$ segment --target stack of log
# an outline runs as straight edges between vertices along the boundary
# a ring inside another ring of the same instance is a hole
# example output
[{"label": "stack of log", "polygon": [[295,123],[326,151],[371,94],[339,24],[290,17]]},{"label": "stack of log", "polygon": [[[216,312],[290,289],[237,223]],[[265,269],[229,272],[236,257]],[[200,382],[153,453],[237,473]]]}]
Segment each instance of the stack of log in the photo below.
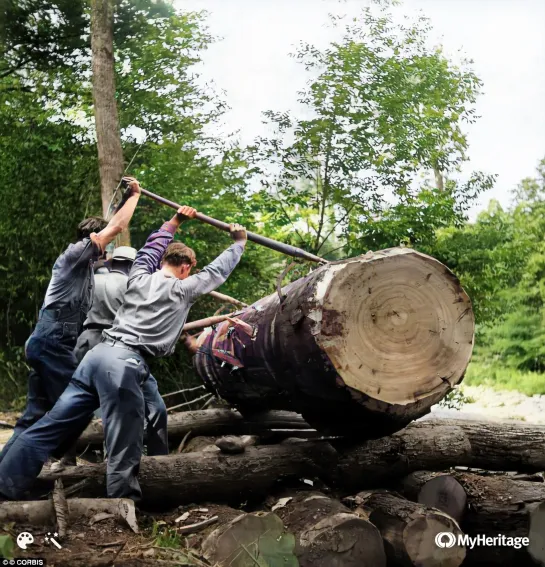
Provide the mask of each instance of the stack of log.
[{"label": "stack of log", "polygon": [[[236,329],[221,328],[221,345],[213,341],[216,329],[205,330],[195,362],[196,369],[212,392],[240,410],[216,409],[181,413],[170,418],[169,431],[173,452],[167,457],[143,457],[139,475],[144,497],[143,507],[162,510],[188,504],[207,503],[218,512],[194,522],[186,510],[173,525],[213,566],[280,565],[287,567],[356,567],[409,566],[428,567],[545,565],[545,485],[541,471],[545,471],[545,429],[516,423],[496,423],[422,417],[462,380],[473,347],[474,321],[469,299],[452,273],[438,261],[409,249],[392,249],[322,266],[305,277],[237,314],[254,332],[251,341],[233,341],[234,351],[226,352],[225,338],[236,334]],[[59,479],[69,500],[64,515],[84,509],[89,503],[70,503],[70,499],[105,497],[105,464],[84,464],[62,470],[43,470],[35,492],[43,497]],[[82,448],[102,445],[103,434],[100,423],[93,423],[79,439]],[[14,517],[17,504],[0,504],[0,519]],[[496,538],[490,547],[463,536]],[[227,353],[237,364],[229,364],[214,355],[214,343],[217,353]],[[132,513],[125,502],[118,515],[128,521]],[[112,510],[112,502],[102,502],[103,509]],[[39,506],[42,522],[45,508]]]},{"label": "stack of log", "polygon": [[[192,542],[212,564],[224,564],[243,543],[262,542],[253,551],[255,557],[281,554],[283,564],[307,566],[428,566],[545,565],[545,485],[541,471],[545,471],[545,428],[514,422],[487,422],[427,417],[390,436],[358,443],[346,438],[323,438],[297,414],[272,411],[247,419],[234,410],[214,409],[176,414],[168,425],[174,451],[167,457],[143,457],[139,477],[145,499],[141,506],[153,510],[198,503],[223,503],[221,515],[198,524]],[[104,497],[105,464],[83,464],[60,471],[43,471],[37,491],[44,495],[56,479],[61,479],[70,498]],[[475,545],[469,540],[440,548],[435,539],[441,533],[506,539],[491,546]],[[102,443],[101,423],[93,423],[79,441],[83,445]],[[507,538],[529,538],[529,545],[515,548]],[[240,504],[254,512],[241,512]],[[191,517],[189,533],[194,530]]]}]

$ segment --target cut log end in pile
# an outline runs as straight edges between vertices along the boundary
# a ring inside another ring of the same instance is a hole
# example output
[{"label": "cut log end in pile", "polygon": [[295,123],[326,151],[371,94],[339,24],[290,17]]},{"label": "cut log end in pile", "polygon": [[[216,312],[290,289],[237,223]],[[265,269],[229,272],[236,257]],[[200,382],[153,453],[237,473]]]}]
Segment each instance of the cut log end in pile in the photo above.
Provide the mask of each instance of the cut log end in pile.
[{"label": "cut log end in pile", "polygon": [[[177,417],[174,423],[188,428],[192,419],[196,430],[209,436],[189,438],[180,430],[173,436],[174,453],[165,457],[143,457],[139,476],[145,500],[142,507],[163,510],[192,503],[212,509],[208,515],[174,513],[171,525],[211,565],[229,565],[233,557],[251,556],[265,565],[312,566],[448,566],[545,565],[545,484],[541,473],[545,468],[545,428],[514,423],[427,419],[414,423],[394,435],[357,444],[352,441],[291,438],[281,440],[266,431],[290,423],[293,431],[310,431],[300,417],[283,412],[263,415],[261,425],[226,410],[210,410]],[[62,471],[43,471],[35,494],[42,496],[52,489],[54,479],[62,479],[68,498],[68,515],[112,514],[127,526],[131,511],[105,500],[86,500],[104,497],[104,464],[85,464]],[[50,524],[55,515],[54,501],[42,501],[23,507],[16,503],[0,503],[0,523],[9,519],[25,525],[34,521]],[[436,538],[440,533],[496,539],[495,545],[485,546],[462,540],[451,546],[437,545]],[[529,545],[516,545],[515,538],[529,538]],[[185,446],[178,453],[179,435],[186,437]],[[224,503],[221,513],[211,508]],[[250,512],[235,508],[244,505]]]}]

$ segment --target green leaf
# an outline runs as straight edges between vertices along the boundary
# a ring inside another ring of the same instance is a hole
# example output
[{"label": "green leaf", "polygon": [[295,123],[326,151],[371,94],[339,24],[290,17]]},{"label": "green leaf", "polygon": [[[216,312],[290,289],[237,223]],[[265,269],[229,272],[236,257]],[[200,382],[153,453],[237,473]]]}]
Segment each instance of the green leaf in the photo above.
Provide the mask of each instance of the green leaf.
[{"label": "green leaf", "polygon": [[14,555],[13,554],[14,548],[15,546],[12,538],[8,535],[0,535],[0,557],[7,559],[13,559]]}]

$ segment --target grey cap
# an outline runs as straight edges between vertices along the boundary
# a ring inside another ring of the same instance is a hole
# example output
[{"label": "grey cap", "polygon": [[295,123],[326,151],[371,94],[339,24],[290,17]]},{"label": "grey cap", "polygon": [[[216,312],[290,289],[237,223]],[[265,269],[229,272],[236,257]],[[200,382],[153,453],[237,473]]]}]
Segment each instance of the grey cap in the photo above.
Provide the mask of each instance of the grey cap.
[{"label": "grey cap", "polygon": [[134,248],[126,246],[121,246],[116,248],[113,252],[112,256],[112,260],[125,260],[134,261],[136,257],[137,252]]}]

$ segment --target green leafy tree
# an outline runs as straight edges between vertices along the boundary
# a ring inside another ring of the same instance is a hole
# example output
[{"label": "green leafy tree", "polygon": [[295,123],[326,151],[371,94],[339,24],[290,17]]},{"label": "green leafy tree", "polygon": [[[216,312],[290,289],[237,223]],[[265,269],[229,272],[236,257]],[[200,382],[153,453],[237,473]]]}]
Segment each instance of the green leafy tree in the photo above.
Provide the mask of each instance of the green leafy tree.
[{"label": "green leafy tree", "polygon": [[[298,100],[306,110],[306,118],[295,117],[290,113],[267,111],[266,117],[275,130],[274,137],[258,139],[255,150],[256,159],[261,161],[263,190],[260,196],[269,220],[274,222],[279,230],[291,229],[293,241],[316,253],[333,254],[340,244],[345,255],[359,254],[369,248],[397,245],[403,242],[413,245],[430,245],[437,228],[463,221],[472,200],[481,190],[490,188],[494,178],[477,172],[465,185],[450,179],[467,159],[467,139],[462,126],[476,120],[474,104],[482,84],[466,60],[457,66],[447,59],[440,48],[428,48],[429,23],[424,17],[409,25],[394,25],[391,11],[373,6],[363,10],[360,18],[344,27],[345,33],[341,40],[322,50],[306,43],[295,54],[313,78]],[[437,183],[422,182],[422,177],[432,173]],[[344,25],[342,19],[333,18],[333,25]]]},{"label": "green leafy tree", "polygon": [[[78,222],[88,214],[100,214],[98,170],[94,137],[90,75],[90,53],[86,48],[70,63],[49,67],[38,66],[9,74],[0,82],[0,197],[5,204],[0,211],[0,325],[7,330],[0,337],[0,388],[6,401],[15,393],[23,393],[25,382],[23,344],[32,328],[56,257],[71,240]],[[220,137],[207,134],[225,111],[225,105],[210,88],[200,86],[192,69],[212,39],[205,29],[202,15],[170,13],[159,16],[152,11],[137,14],[143,23],[133,34],[119,39],[116,48],[118,98],[127,165],[131,164],[129,172],[139,177],[144,185],[175,201],[191,204],[209,214],[230,220],[242,221],[246,212],[246,162],[243,154],[232,140],[221,141]],[[268,254],[251,247],[244,261],[244,267],[224,290],[248,301],[270,290],[260,276],[268,270]],[[181,235],[198,252],[200,267],[229,244],[229,236],[191,222]],[[133,225],[134,246],[141,246],[149,232],[173,212],[143,198]],[[195,378],[187,359],[181,355],[170,361],[160,363],[156,378],[170,377],[177,383]],[[204,298],[196,307],[194,317],[208,314],[219,306]],[[15,88],[7,94],[7,85]]]}]

